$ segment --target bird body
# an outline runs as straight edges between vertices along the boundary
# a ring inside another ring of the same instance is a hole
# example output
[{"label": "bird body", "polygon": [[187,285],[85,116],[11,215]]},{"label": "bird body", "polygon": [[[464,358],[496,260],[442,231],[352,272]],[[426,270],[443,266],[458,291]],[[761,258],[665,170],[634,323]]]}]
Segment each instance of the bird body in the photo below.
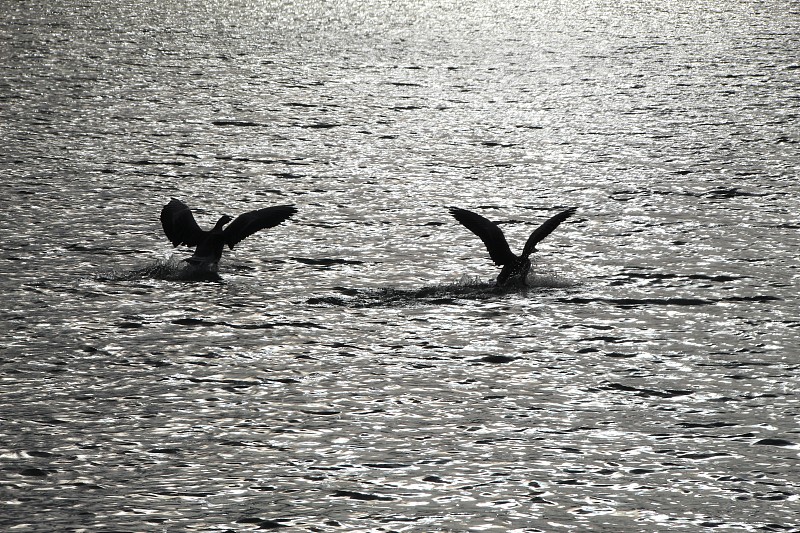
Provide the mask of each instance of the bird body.
[{"label": "bird body", "polygon": [[279,225],[298,211],[293,205],[285,205],[269,207],[244,213],[235,218],[225,215],[221,216],[212,230],[202,230],[197,224],[189,207],[178,199],[173,199],[163,207],[160,218],[164,232],[174,247],[181,245],[196,247],[194,254],[185,260],[193,266],[208,269],[215,269],[221,257],[225,244],[231,249],[239,242],[257,231]]},{"label": "bird body", "polygon": [[550,218],[532,232],[526,243],[520,256],[513,253],[510,248],[502,231],[497,224],[476,213],[463,209],[452,207],[448,210],[454,218],[482,240],[495,264],[503,267],[495,283],[501,287],[516,281],[526,285],[526,279],[531,266],[529,255],[537,251],[536,245],[558,227],[562,222],[575,213],[576,208],[572,207]]}]

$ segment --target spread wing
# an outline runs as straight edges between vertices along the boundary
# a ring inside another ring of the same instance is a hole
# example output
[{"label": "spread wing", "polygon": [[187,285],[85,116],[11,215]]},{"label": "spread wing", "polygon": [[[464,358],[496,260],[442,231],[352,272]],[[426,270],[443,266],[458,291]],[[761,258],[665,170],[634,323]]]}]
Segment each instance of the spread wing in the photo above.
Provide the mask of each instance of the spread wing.
[{"label": "spread wing", "polygon": [[173,198],[170,202],[163,207],[161,213],[160,217],[163,229],[165,234],[175,248],[183,243],[188,246],[196,246],[203,240],[205,232],[198,226],[189,208],[179,200]]},{"label": "spread wing", "polygon": [[270,207],[248,212],[240,215],[227,226],[223,232],[225,243],[232,249],[237,243],[256,232],[262,229],[269,228],[279,225],[297,212],[297,209],[292,205],[282,205]]},{"label": "spread wing", "polygon": [[521,257],[528,257],[532,252],[536,251],[536,245],[556,229],[562,222],[575,213],[576,207],[572,207],[552,217],[546,221],[535,230],[531,234],[526,243]]},{"label": "spread wing", "polygon": [[491,258],[496,265],[504,265],[516,259],[516,257],[511,251],[502,231],[496,224],[485,218],[473,212],[463,209],[452,207],[448,210],[454,218],[481,239],[485,245]]}]

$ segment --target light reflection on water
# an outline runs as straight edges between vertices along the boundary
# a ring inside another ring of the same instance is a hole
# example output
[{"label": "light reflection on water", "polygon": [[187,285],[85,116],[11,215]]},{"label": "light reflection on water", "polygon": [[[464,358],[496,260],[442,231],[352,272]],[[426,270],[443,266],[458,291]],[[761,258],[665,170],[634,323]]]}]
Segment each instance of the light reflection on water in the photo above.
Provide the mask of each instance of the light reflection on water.
[{"label": "light reflection on water", "polygon": [[[659,531],[675,528],[798,532],[797,497],[797,154],[797,11],[781,2],[724,4],[708,1],[654,6],[629,2],[594,2],[579,9],[552,2],[518,6],[451,3],[262,2],[173,4],[18,4],[0,24],[8,73],[0,82],[4,179],[0,199],[3,349],[0,378],[0,526],[19,531],[243,531],[283,527],[301,531]],[[172,249],[159,228],[158,211],[172,196],[195,207],[201,225],[263,205],[295,203],[300,211],[289,223],[253,236],[223,257],[219,280],[187,280],[180,260],[190,254]],[[495,290],[496,270],[478,240],[448,216],[452,204],[501,220],[512,249],[552,212],[574,204],[580,210],[543,243],[527,290]]]}]

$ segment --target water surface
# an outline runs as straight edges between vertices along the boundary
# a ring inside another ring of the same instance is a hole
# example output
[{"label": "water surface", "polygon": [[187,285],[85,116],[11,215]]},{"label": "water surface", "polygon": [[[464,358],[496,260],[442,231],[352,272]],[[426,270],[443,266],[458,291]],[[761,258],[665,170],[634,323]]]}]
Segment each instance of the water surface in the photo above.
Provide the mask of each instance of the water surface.
[{"label": "water surface", "polygon": [[[798,14],[792,2],[589,2],[573,7],[550,1],[489,6],[479,2],[179,2],[81,3],[67,1],[3,3],[0,104],[2,347],[0,375],[0,526],[11,531],[473,531],[800,531],[798,518],[798,208]],[[157,214],[172,196],[192,205],[201,226],[262,206],[295,203],[300,211],[290,222],[243,241],[223,258],[217,282],[182,280],[181,258],[162,234]],[[497,272],[479,240],[448,215],[452,204],[497,220],[517,252],[536,225],[570,205],[579,211],[541,244],[528,290],[498,291],[491,284]]]}]

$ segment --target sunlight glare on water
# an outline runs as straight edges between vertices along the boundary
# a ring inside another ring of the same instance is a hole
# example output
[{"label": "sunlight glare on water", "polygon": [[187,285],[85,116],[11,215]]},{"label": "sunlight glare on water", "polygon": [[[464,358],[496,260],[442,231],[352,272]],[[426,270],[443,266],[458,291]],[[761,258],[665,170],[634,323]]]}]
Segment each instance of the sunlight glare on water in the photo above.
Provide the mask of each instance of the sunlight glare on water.
[{"label": "sunlight glare on water", "polygon": [[[798,151],[798,9],[791,2],[460,2],[242,1],[87,3],[61,1],[8,3],[0,25],[4,74],[0,79],[0,196],[2,356],[0,366],[0,529],[12,531],[503,531],[797,531],[798,467]],[[206,230],[220,218],[272,205],[295,204],[297,215],[224,251],[217,275],[196,276],[183,261],[192,250],[170,246],[158,217],[170,198],[183,200]],[[496,221],[516,254],[540,223],[573,205],[579,209],[537,247],[527,287],[495,288],[498,272],[481,240],[447,213],[454,205]]]}]

